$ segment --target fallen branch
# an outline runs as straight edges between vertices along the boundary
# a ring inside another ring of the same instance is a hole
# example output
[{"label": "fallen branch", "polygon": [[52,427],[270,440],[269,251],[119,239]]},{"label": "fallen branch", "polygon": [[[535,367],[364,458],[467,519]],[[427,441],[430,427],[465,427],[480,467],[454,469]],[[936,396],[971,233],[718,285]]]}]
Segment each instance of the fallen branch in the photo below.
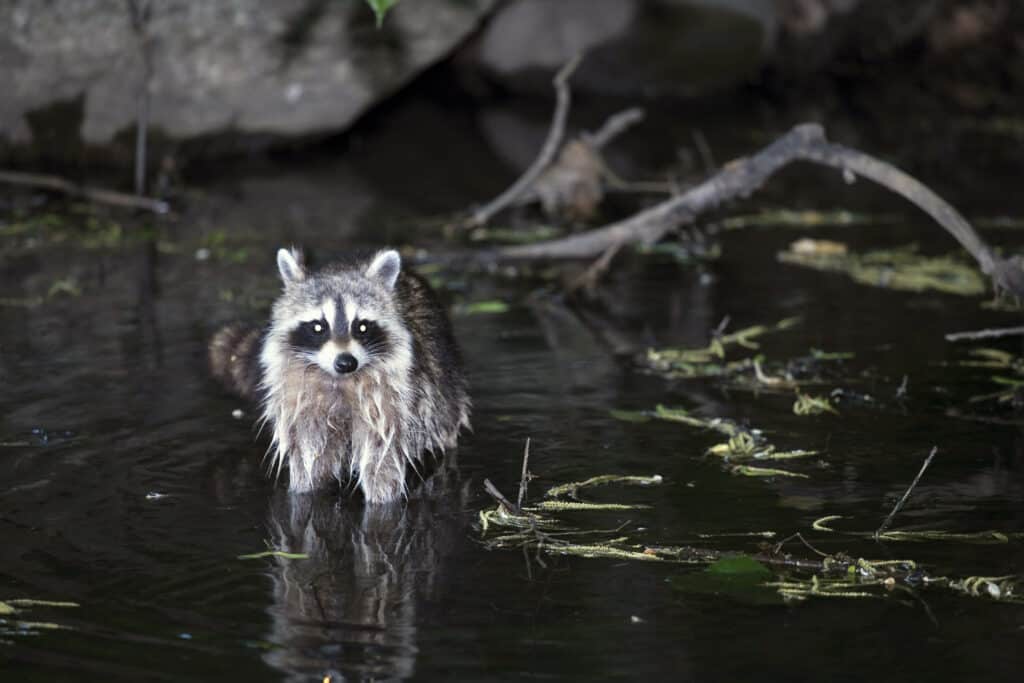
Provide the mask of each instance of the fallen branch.
[{"label": "fallen branch", "polygon": [[102,204],[147,210],[159,214],[166,214],[169,210],[169,204],[162,200],[80,185],[58,176],[34,174],[11,171],[0,171],[0,183],[43,189],[57,192]]},{"label": "fallen branch", "polygon": [[879,528],[875,531],[874,536],[876,540],[887,530],[895,516],[900,511],[933,459],[937,452],[937,447],[933,447],[930,453],[925,460],[917,475]]},{"label": "fallen branch", "polygon": [[513,203],[532,186],[545,169],[550,166],[561,146],[565,131],[565,126],[571,99],[570,90],[567,83],[569,78],[579,65],[582,56],[578,55],[559,70],[553,81],[556,92],[556,106],[549,132],[538,156],[533,163],[515,183],[490,202],[473,212],[464,225],[467,228],[474,228],[485,224],[496,214]]},{"label": "fallen branch", "polygon": [[823,128],[817,124],[801,124],[751,157],[741,158],[726,165],[716,174],[682,194],[671,198],[624,220],[580,234],[533,244],[504,247],[487,255],[493,259],[578,259],[595,258],[615,243],[652,245],[677,227],[693,222],[698,215],[735,198],[748,196],[762,186],[773,174],[794,161],[808,161],[863,176],[899,194],[922,209],[952,235],[977,261],[983,273],[990,276],[997,292],[1008,292],[1016,296],[1024,296],[1024,271],[1011,262],[997,257],[963,217],[954,208],[917,180],[889,164],[863,153],[826,140]]},{"label": "fallen branch", "polygon": [[1020,327],[1006,328],[996,328],[973,331],[958,332],[945,335],[945,340],[950,341],[977,340],[981,339],[996,338],[1007,336],[1017,336],[1024,335],[1024,326]]}]

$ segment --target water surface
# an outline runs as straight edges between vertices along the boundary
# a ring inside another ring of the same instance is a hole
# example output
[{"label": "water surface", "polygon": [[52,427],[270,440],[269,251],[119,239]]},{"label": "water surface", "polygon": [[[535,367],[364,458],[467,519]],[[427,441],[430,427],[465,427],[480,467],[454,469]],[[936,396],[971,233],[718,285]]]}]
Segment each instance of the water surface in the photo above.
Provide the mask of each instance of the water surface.
[{"label": "water surface", "polygon": [[[876,248],[919,242],[931,253],[952,252],[956,245],[912,208],[862,183],[850,188],[829,173],[788,171],[741,209],[783,206],[896,213],[896,224],[799,230],[748,230],[725,235],[721,259],[694,267],[627,256],[602,290],[609,318],[636,344],[702,344],[726,314],[734,329],[799,314],[802,325],[765,341],[764,353],[778,360],[806,354],[809,348],[857,352],[841,371],[854,398],[840,403],[841,416],[796,417],[790,395],[727,390],[713,380],[671,381],[647,374],[612,353],[557,297],[535,294],[538,283],[480,274],[444,274],[449,301],[501,298],[513,304],[506,314],[455,317],[474,392],[474,431],[460,442],[458,469],[409,506],[372,514],[345,499],[294,500],[264,474],[252,408],[224,394],[205,374],[205,341],[218,323],[237,318],[260,320],[278,287],[272,256],[278,244],[303,243],[322,259],[352,243],[403,241],[417,222],[486,197],[513,178],[513,155],[492,142],[518,129],[527,148],[543,135],[544,109],[501,116],[447,111],[436,101],[411,98],[333,152],[208,171],[202,190],[175,222],[114,215],[134,237],[94,250],[6,237],[0,259],[4,297],[22,300],[0,308],[0,597],[76,602],[80,608],[36,606],[0,622],[0,668],[6,680],[218,680],[505,679],[840,680],[1018,681],[1024,607],[933,591],[869,600],[758,601],[685,589],[679,578],[702,570],[676,565],[548,556],[543,567],[516,551],[488,551],[481,545],[476,516],[493,502],[481,490],[485,476],[509,495],[516,490],[524,441],[531,438],[535,496],[552,484],[608,473],[664,476],[661,487],[601,491],[599,499],[647,504],[649,509],[570,516],[588,528],[626,527],[639,544],[698,543],[698,534],[774,530],[781,539],[827,514],[845,515],[846,528],[875,529],[934,445],[941,451],[897,523],[897,528],[1024,531],[1024,440],[1014,411],[967,399],[994,390],[989,371],[956,366],[970,346],[944,342],[947,331],[1018,323],[1019,315],[981,310],[979,298],[894,292],[776,263],[775,252],[805,233]],[[943,144],[973,151],[949,174],[929,145],[915,157],[897,143],[923,128],[911,113],[876,133],[846,119],[834,123],[870,152],[889,152],[971,215],[1019,215],[1019,160],[989,137],[946,137]],[[703,453],[718,437],[675,424],[617,422],[611,409],[648,409],[659,403],[688,407],[699,415],[728,417],[767,430],[778,447],[820,449],[820,457],[793,466],[809,479],[738,478]],[[681,121],[667,104],[615,154],[630,173],[664,167],[699,125],[721,160],[753,149],[799,116],[733,114]],[[818,534],[813,541],[824,551],[919,560],[937,575],[1000,575],[1024,572],[1022,545],[890,544]],[[11,195],[2,206],[8,224],[63,207]],[[308,554],[306,560],[237,559],[270,546]],[[757,539],[706,541],[718,549],[757,552]],[[78,295],[47,293],[62,280],[72,280]],[[1019,340],[991,345],[1020,354]],[[904,375],[909,379],[907,399],[895,398]],[[600,121],[602,107],[579,117]],[[1013,246],[1015,234],[992,235]],[[953,419],[951,409],[977,419]]]}]

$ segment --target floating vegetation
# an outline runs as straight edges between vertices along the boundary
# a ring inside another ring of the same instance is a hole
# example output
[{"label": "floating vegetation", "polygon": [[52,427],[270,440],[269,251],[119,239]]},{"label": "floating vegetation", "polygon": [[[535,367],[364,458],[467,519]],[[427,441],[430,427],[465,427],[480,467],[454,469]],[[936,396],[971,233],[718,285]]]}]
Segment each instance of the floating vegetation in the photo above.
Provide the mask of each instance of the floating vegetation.
[{"label": "floating vegetation", "polygon": [[642,362],[648,367],[669,377],[676,378],[710,377],[728,375],[752,368],[754,363],[760,357],[750,356],[739,360],[725,362],[727,353],[739,349],[756,352],[760,347],[756,340],[764,335],[789,329],[798,324],[800,319],[795,317],[785,319],[773,325],[758,325],[742,329],[732,333],[715,335],[707,347],[697,348],[672,347],[648,350]]},{"label": "floating vegetation", "polygon": [[633,248],[636,253],[643,255],[664,256],[670,258],[677,263],[685,265],[696,263],[716,260],[721,257],[721,245],[714,243],[708,243],[696,241],[676,241],[672,242],[660,242],[650,245],[634,245]]},{"label": "floating vegetation", "polygon": [[536,504],[534,509],[546,511],[584,511],[603,510],[616,511],[638,509],[644,509],[649,506],[643,505],[636,505],[612,503],[598,503],[578,501],[545,500]]},{"label": "floating vegetation", "polygon": [[51,285],[47,293],[47,298],[53,298],[60,295],[66,295],[72,297],[78,297],[82,295],[82,290],[75,277],[69,277],[56,280]]},{"label": "floating vegetation", "polygon": [[1004,116],[994,116],[981,119],[966,119],[963,124],[965,128],[989,134],[1012,137],[1019,139],[1024,139],[1024,118]]},{"label": "floating vegetation", "polygon": [[[743,349],[756,350],[760,347],[754,339],[766,333],[788,329],[797,323],[798,319],[788,318],[772,326],[755,326],[730,335],[719,335],[707,347],[696,349],[671,348],[649,349],[640,362],[649,369],[668,379],[715,378],[732,388],[760,392],[791,392],[810,385],[833,385],[842,381],[855,382],[860,380],[843,378],[838,371],[842,363],[855,357],[851,352],[829,352],[811,348],[805,356],[797,357],[783,363],[768,363],[762,354],[750,354],[738,359],[726,359],[726,355]],[[799,403],[802,409],[831,412],[836,411],[825,398],[821,404],[805,399]],[[642,420],[653,416],[649,414],[631,414],[619,412],[616,418]],[[694,421],[683,413],[677,421]],[[662,419],[673,419],[668,416],[653,415]]]},{"label": "floating vegetation", "polygon": [[804,239],[793,243],[788,250],[777,254],[780,262],[826,271],[843,272],[859,283],[888,289],[919,292],[929,290],[966,296],[978,296],[986,292],[986,283],[983,276],[975,267],[958,257],[927,257],[919,254],[915,245],[893,250],[879,250],[857,254],[833,248],[816,248],[817,241]]},{"label": "floating vegetation", "polygon": [[40,306],[45,302],[45,298],[41,296],[31,296],[29,297],[0,297],[0,307],[17,308],[34,308]]},{"label": "floating vegetation", "polygon": [[626,548],[621,548],[611,544],[581,544],[566,543],[562,544],[551,544],[547,549],[551,554],[564,555],[573,555],[588,558],[604,558],[641,561],[665,561],[667,558],[655,552]]},{"label": "floating vegetation", "polygon": [[812,348],[810,350],[810,358],[819,361],[825,361],[848,360],[854,359],[856,355],[854,352],[827,352],[820,349]]},{"label": "floating vegetation", "polygon": [[956,364],[962,367],[1001,371],[1008,374],[993,374],[989,376],[988,380],[1001,387],[996,391],[985,394],[973,396],[968,399],[970,403],[978,403],[988,401],[995,401],[999,403],[1016,403],[1024,385],[1024,358],[1000,349],[990,348],[975,348],[968,351],[969,359],[960,361]]},{"label": "floating vegetation", "polygon": [[[686,424],[719,432],[727,436],[734,437],[747,431],[731,421],[723,418],[712,418],[706,419],[693,417],[683,408],[669,408],[659,404],[654,411],[652,415],[658,419]],[[751,433],[756,434],[756,429]]]},{"label": "floating vegetation", "polygon": [[879,540],[922,542],[945,541],[974,544],[1005,544],[1015,540],[1024,540],[1024,533],[1010,533],[992,530],[966,533],[950,532],[937,530],[897,531],[886,531],[877,535]]},{"label": "floating vegetation", "polygon": [[827,397],[819,397],[801,393],[798,392],[793,407],[793,413],[800,416],[817,415],[825,413],[839,414],[838,410],[832,405]]},{"label": "floating vegetation", "polygon": [[557,498],[565,496],[573,498],[577,498],[581,489],[614,484],[638,485],[643,486],[659,485],[663,483],[662,475],[644,476],[618,475],[602,475],[589,478],[580,482],[572,482],[553,487],[547,491],[546,496],[550,498]]},{"label": "floating vegetation", "polygon": [[745,465],[735,465],[730,468],[730,472],[734,474],[751,477],[775,477],[810,478],[807,474],[792,472],[775,468],[760,467]]},{"label": "floating vegetation", "polygon": [[455,307],[453,312],[457,315],[461,315],[500,314],[508,312],[510,308],[509,304],[500,300],[486,300],[475,302],[460,304]]},{"label": "floating vegetation", "polygon": [[218,229],[207,233],[200,242],[200,246],[195,251],[195,259],[201,261],[214,260],[221,263],[238,264],[245,264],[250,259],[250,249],[247,245],[239,244],[237,238],[233,238],[226,230]]},{"label": "floating vegetation", "polygon": [[1024,217],[1014,216],[1007,216],[996,216],[976,218],[972,220],[972,224],[977,228],[988,229],[995,229],[1018,230],[1024,229]]},{"label": "floating vegetation", "polygon": [[[764,460],[771,461],[797,459],[818,455],[818,451],[801,449],[781,451],[768,442],[761,430],[741,427],[734,422],[721,418],[706,419],[694,417],[683,408],[669,408],[659,404],[654,411],[612,411],[612,416],[624,421],[637,422],[654,419],[680,423],[699,428],[712,430],[729,437],[728,441],[710,446],[705,453],[709,455],[720,457],[727,462]],[[777,476],[807,477],[807,475],[759,467],[741,468],[733,468],[729,471],[735,474],[747,476]]]},{"label": "floating vegetation", "polygon": [[613,409],[608,412],[615,419],[626,422],[641,423],[649,422],[654,419],[651,413],[647,411],[634,411]]},{"label": "floating vegetation", "polygon": [[[67,601],[56,601],[25,598],[16,598],[0,600],[0,638],[28,636],[37,636],[40,631],[64,629],[70,628],[55,622],[17,619],[18,615],[29,613],[35,608],[51,608],[64,609],[81,607],[78,603]],[[0,640],[0,644],[11,644],[9,640]]]},{"label": "floating vegetation", "polygon": [[[1024,604],[1021,588],[1022,575],[953,577],[935,576],[912,559],[873,560],[840,552],[830,554],[819,551],[798,533],[770,547],[762,540],[776,536],[773,531],[697,535],[703,539],[735,537],[762,539],[756,553],[684,545],[662,545],[638,542],[625,533],[630,521],[612,529],[581,529],[556,517],[540,514],[581,511],[640,510],[644,506],[554,500],[554,496],[577,496],[582,491],[616,484],[645,486],[664,483],[660,476],[600,475],[578,482],[572,482],[550,488],[541,502],[533,506],[517,506],[490,485],[487,489],[497,502],[497,507],[480,511],[480,527],[484,546],[490,549],[519,549],[534,553],[534,561],[545,567],[542,556],[573,556],[592,559],[706,565],[704,572],[680,574],[670,579],[673,587],[684,592],[726,596],[751,603],[773,599],[800,603],[809,599],[882,599],[899,592],[915,595],[918,591],[944,589],[972,598]],[[1024,533],[978,532],[973,534],[938,531],[886,531],[876,537],[885,540],[911,540],[937,542],[1010,542],[1024,539]],[[838,532],[827,524],[844,518],[836,514],[817,519],[810,527],[815,531],[864,539],[876,536],[876,532]],[[783,551],[786,544],[797,538],[811,554],[800,556]],[[795,476],[779,470],[738,466],[748,470],[761,470],[760,476]],[[525,460],[522,486],[528,479]]]},{"label": "floating vegetation", "polygon": [[1020,374],[1024,374],[1024,359],[1006,351],[992,348],[977,348],[967,351],[972,360],[965,360],[958,363],[961,367],[975,367],[1011,370]]},{"label": "floating vegetation", "polygon": [[765,209],[757,213],[732,216],[717,223],[723,230],[734,230],[752,227],[784,227],[805,228],[831,226],[870,225],[892,224],[898,220],[897,216],[889,214],[871,214],[840,210],[826,211],[779,209],[770,210]]},{"label": "floating vegetation", "polygon": [[32,309],[41,306],[49,300],[55,299],[64,296],[76,298],[82,295],[82,289],[76,278],[72,277],[57,279],[50,285],[45,296],[38,295],[23,297],[0,297],[0,307]]},{"label": "floating vegetation", "polygon": [[[28,248],[69,244],[88,249],[114,248],[126,242],[126,232],[122,224],[97,212],[94,207],[83,205],[73,205],[67,213],[45,212],[0,224],[0,238]],[[152,231],[144,227],[130,233],[137,238],[148,238]]]},{"label": "floating vegetation", "polygon": [[1016,597],[1016,602],[1021,602],[1020,597],[1015,595],[1020,577],[1015,575],[1007,575],[1007,576],[989,577],[974,576],[958,580],[948,581],[947,586],[954,590],[962,592],[973,597],[987,597],[997,600]]}]

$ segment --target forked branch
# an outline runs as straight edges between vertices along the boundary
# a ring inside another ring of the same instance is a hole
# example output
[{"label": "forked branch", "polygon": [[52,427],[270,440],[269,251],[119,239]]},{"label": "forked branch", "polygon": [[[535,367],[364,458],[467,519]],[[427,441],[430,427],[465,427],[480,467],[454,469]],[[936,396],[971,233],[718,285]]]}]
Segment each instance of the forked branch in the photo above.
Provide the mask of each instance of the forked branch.
[{"label": "forked branch", "polygon": [[958,241],[978,263],[982,272],[991,277],[996,291],[1009,293],[1018,297],[1024,296],[1024,272],[1014,263],[997,257],[960,213],[919,181],[890,164],[853,149],[828,141],[820,124],[805,123],[796,126],[786,134],[752,156],[732,161],[711,177],[685,192],[621,221],[580,234],[533,244],[504,247],[489,255],[501,259],[584,259],[596,257],[615,244],[639,243],[650,246],[671,231],[694,221],[698,215],[733,199],[748,196],[762,186],[773,174],[794,161],[808,161],[867,178],[906,198],[928,214]]}]

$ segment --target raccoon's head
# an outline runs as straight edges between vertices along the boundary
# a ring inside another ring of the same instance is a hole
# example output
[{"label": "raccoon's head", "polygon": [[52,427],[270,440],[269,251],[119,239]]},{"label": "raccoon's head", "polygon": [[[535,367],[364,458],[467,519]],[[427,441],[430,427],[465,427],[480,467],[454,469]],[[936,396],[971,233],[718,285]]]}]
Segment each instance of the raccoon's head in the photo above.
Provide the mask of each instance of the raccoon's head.
[{"label": "raccoon's head", "polygon": [[271,328],[263,358],[264,367],[272,374],[291,369],[310,372],[318,368],[323,379],[340,381],[361,376],[371,371],[390,372],[400,370],[410,359],[411,339],[399,316],[394,295],[401,267],[400,255],[394,250],[380,251],[367,260],[310,273],[304,266],[301,252],[282,249],[277,253],[277,265],[284,284],[284,291],[273,307]]}]

